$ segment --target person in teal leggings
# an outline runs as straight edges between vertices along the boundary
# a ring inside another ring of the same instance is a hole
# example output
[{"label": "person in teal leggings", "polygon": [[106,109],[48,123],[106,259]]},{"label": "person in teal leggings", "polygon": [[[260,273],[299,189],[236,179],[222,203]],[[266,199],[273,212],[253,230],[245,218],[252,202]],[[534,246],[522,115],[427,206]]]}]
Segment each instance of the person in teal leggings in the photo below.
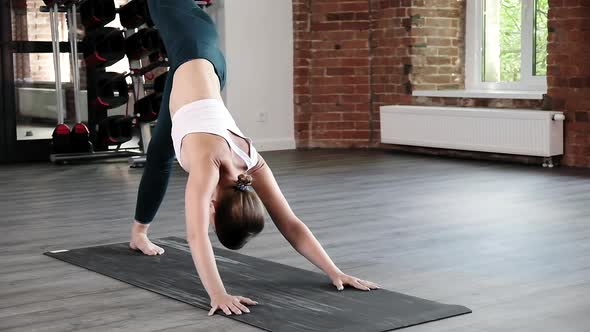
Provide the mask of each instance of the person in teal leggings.
[{"label": "person in teal leggings", "polygon": [[249,313],[248,305],[256,305],[253,299],[228,293],[220,277],[209,235],[209,229],[212,225],[221,244],[232,250],[238,250],[264,227],[266,210],[281,233],[294,249],[323,271],[339,291],[348,286],[365,291],[378,288],[378,284],[348,275],[337,267],[305,224],[295,215],[281,191],[269,167],[257,152],[251,140],[242,134],[222,100],[221,91],[225,85],[226,65],[224,57],[219,49],[217,31],[211,18],[191,0],[148,0],[149,10],[167,49],[170,65],[158,122],[148,148],[146,165],[139,189],[130,247],[147,255],[159,255],[165,253],[162,248],[149,241],[147,230],[161,203],[167,187],[175,151],[183,169],[189,173],[185,194],[185,211],[187,231],[187,242],[200,279],[211,300],[210,316],[219,310],[227,315]]},{"label": "person in teal leggings", "polygon": [[218,35],[214,23],[208,14],[191,0],[176,1],[148,0],[148,6],[151,16],[167,50],[170,67],[165,86],[157,124],[153,131],[147,154],[147,160],[139,188],[134,219],[139,223],[147,225],[152,221],[159,208],[167,189],[170,173],[175,156],[171,136],[171,122],[169,106],[173,75],[177,68],[188,60],[200,58],[206,59],[212,63],[221,83],[221,89],[225,87],[226,73],[226,64],[224,56],[218,46]]}]

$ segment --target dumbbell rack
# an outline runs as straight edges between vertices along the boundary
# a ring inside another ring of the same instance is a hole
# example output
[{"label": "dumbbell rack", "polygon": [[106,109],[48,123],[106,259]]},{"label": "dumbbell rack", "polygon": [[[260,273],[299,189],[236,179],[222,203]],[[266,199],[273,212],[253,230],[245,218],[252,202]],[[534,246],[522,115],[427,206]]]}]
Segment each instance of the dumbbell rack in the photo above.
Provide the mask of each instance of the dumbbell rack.
[{"label": "dumbbell rack", "polygon": [[[139,147],[135,148],[120,149],[120,145],[114,150],[110,150],[107,145],[105,151],[91,151],[87,153],[51,153],[50,158],[51,162],[64,163],[71,160],[78,160],[129,157],[128,162],[131,167],[142,167],[146,161],[146,155],[151,137],[151,127],[154,121],[141,119],[138,114],[136,119],[139,126],[140,136]],[[88,98],[88,119],[91,140],[98,137],[98,122],[102,120],[107,116],[106,109],[95,110],[91,108],[96,98],[95,87],[91,84],[96,83],[97,69],[87,63],[86,69]],[[143,75],[157,67],[169,65],[167,61],[161,61],[142,67],[143,58],[136,60],[129,59],[130,73],[123,76],[131,76],[133,89],[134,103],[146,96]],[[63,123],[63,100],[60,92],[61,88],[59,64],[59,36],[57,30],[58,22],[51,23],[54,59],[56,66],[56,86],[58,109],[58,117],[59,123]],[[72,55],[75,76],[74,93],[77,118],[80,118],[79,112],[79,86],[77,45],[77,26],[73,25],[74,32],[70,31],[70,53],[77,53]],[[72,5],[81,5],[89,0],[53,0],[56,1],[52,8],[54,13],[61,12],[68,12]],[[136,33],[134,29],[150,28],[147,22],[138,27],[123,30],[126,39]],[[208,7],[212,5],[213,0],[196,0],[195,2],[202,8]],[[50,7],[42,6],[41,12],[51,12]],[[75,17],[77,13],[74,6],[71,15]],[[72,30],[69,24],[67,29]]]},{"label": "dumbbell rack", "polygon": [[[50,154],[50,160],[55,163],[61,164],[75,160],[84,160],[101,159],[143,156],[150,139],[150,123],[140,125],[140,131],[141,135],[139,147],[122,149],[118,148],[114,150],[96,151],[92,151],[85,153],[54,153]],[[63,109],[64,105],[62,100],[59,64],[59,55],[63,50],[59,49],[59,45],[58,22],[51,23],[54,60],[56,67],[56,86],[57,98],[58,122],[63,123]],[[87,87],[88,95],[88,120],[92,132],[96,133],[94,126],[97,125],[96,115],[91,108],[91,103],[94,87],[91,86],[91,82],[95,82],[96,69],[87,66],[87,78],[89,83]],[[74,32],[70,31],[70,48],[66,51],[77,54],[71,57],[75,62],[73,63],[75,80],[79,82],[79,78],[77,74],[78,68],[78,59],[77,50],[78,42],[77,37],[71,36],[77,36],[76,29]],[[49,12],[52,16],[51,9],[55,12],[69,12],[72,4],[80,5],[87,0],[80,0],[78,1],[70,1],[68,7],[62,3],[54,5],[52,9],[44,5],[40,9],[41,12]],[[132,75],[133,91],[137,91],[139,95],[144,95],[145,91],[143,85],[142,77]],[[75,107],[79,107],[78,97],[80,92],[79,85],[75,82],[74,87]],[[132,68],[137,65],[141,66],[141,61],[129,61]],[[128,30],[125,35],[131,35],[134,31]],[[72,11],[72,16],[78,15]],[[69,24],[67,29],[70,30]],[[78,29],[75,25],[73,28]]]}]

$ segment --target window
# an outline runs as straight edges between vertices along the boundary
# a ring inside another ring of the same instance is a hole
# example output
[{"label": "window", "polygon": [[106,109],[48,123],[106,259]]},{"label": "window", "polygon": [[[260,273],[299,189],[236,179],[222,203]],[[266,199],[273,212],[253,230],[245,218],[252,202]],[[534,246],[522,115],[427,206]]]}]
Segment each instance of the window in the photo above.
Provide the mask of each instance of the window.
[{"label": "window", "polygon": [[[14,77],[16,125],[17,140],[31,140],[50,139],[54,128],[58,120],[55,86],[56,77],[53,54],[49,52],[41,53],[16,53],[12,56]],[[40,7],[45,5],[44,0],[9,0],[12,28],[11,40],[28,45],[50,44],[51,34],[49,13],[40,11]],[[65,123],[71,124],[75,122],[74,114],[69,110],[67,100],[73,97],[65,90],[72,91],[72,65],[69,53],[60,53],[60,76],[63,88],[63,97],[66,108],[64,113]],[[87,117],[86,87],[85,77],[84,62],[80,60],[76,65],[80,66],[82,96],[81,100],[82,116],[85,121]],[[65,12],[57,15],[59,29],[58,33],[60,42],[69,42],[67,22]],[[129,72],[129,62],[126,57],[106,69],[107,71],[124,72]],[[115,20],[111,22],[106,26],[122,29],[118,15]],[[116,5],[120,7],[128,2],[128,0],[116,0]],[[131,76],[126,79],[131,84]],[[82,58],[83,54],[78,54],[78,58]],[[77,37],[82,38],[83,33]]]},{"label": "window", "polygon": [[546,91],[547,86],[546,77],[547,39],[547,20],[548,0],[475,0],[467,2],[466,57],[466,90],[497,90]]},{"label": "window", "polygon": [[[12,37],[12,41],[40,42],[47,42],[51,40],[49,13],[40,11],[40,7],[45,6],[44,0],[29,0],[23,1],[11,0]],[[44,84],[49,83],[54,84],[55,80],[53,57],[52,53],[41,53],[37,54],[17,54],[15,60],[15,82],[27,82]],[[67,83],[71,82],[71,72],[70,55],[66,53],[60,53],[61,79],[63,83]],[[68,42],[69,38],[66,17],[65,13],[58,13],[59,39],[62,42]],[[123,72],[129,72],[129,62],[126,57],[108,68],[108,71]],[[105,26],[122,29],[118,15],[113,21]],[[115,0],[116,6],[119,7],[129,2],[128,0]],[[83,38],[83,34],[79,34],[78,38]],[[131,83],[131,77],[127,81]]]}]

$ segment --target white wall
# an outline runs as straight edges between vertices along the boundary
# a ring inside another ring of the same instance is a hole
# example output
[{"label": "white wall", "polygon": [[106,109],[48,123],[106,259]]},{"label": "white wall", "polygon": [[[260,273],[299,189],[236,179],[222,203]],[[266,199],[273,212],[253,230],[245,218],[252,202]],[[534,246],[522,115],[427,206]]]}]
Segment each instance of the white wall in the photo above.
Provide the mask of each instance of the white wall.
[{"label": "white wall", "polygon": [[224,97],[227,105],[238,125],[245,135],[252,137],[255,145],[260,151],[291,149],[295,148],[293,102],[293,35],[292,4],[290,0],[258,0],[254,2],[242,0],[231,0],[227,1],[217,0],[208,12],[217,20],[222,45],[227,59],[228,74]]}]

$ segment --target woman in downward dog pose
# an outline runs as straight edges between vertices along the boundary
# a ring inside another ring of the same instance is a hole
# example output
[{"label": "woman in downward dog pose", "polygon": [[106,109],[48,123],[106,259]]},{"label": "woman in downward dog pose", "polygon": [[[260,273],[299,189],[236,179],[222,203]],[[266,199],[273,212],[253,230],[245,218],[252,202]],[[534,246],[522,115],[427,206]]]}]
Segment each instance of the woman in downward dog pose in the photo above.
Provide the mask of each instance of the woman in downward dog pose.
[{"label": "woman in downward dog pose", "polygon": [[131,234],[130,247],[147,255],[161,255],[165,251],[151,242],[147,236],[147,230],[165,194],[174,155],[188,176],[185,194],[185,206],[187,239],[197,272],[211,300],[210,316],[220,309],[227,315],[249,313],[248,305],[256,305],[255,301],[245,297],[227,294],[218,272],[208,232],[211,223],[220,242],[229,249],[239,249],[264,228],[264,207],[282,234],[297,251],[324,272],[340,291],[347,285],[366,291],[377,288],[376,284],[347,275],[338,269],[308,228],[293,212],[283,195],[271,171],[247,137],[241,132],[222,100],[220,93],[225,84],[226,66],[224,57],[218,47],[217,32],[212,19],[191,0],[148,0],[149,10],[165,44],[170,63],[160,114],[150,142],[146,164],[139,189],[135,217]]}]

